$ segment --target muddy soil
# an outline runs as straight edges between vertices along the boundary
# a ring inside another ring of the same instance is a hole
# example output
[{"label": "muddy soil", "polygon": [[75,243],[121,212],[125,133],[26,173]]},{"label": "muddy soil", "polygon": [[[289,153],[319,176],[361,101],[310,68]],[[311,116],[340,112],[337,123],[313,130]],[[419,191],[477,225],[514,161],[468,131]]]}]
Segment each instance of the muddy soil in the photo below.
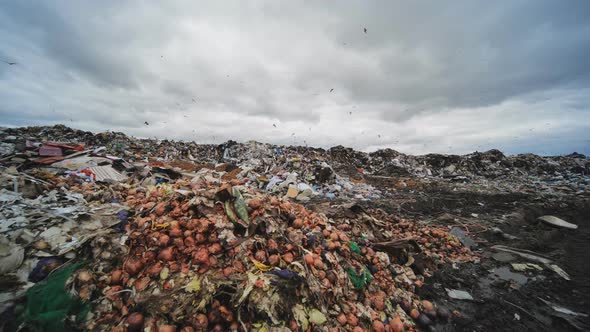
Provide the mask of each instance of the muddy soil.
[{"label": "muddy soil", "polygon": [[[475,243],[473,250],[482,254],[480,263],[447,265],[438,270],[417,292],[423,297],[459,313],[450,323],[431,327],[437,331],[590,331],[590,317],[561,313],[553,309],[551,305],[566,308],[575,312],[590,315],[590,198],[586,195],[552,196],[529,193],[495,193],[455,191],[451,182],[443,182],[406,189],[391,191],[392,198],[366,202],[367,207],[379,208],[406,218],[423,222],[457,227]],[[503,245],[533,251],[551,259],[572,278],[568,281],[543,265],[541,271],[536,269],[519,272],[511,268],[511,263],[523,263],[532,262],[513,255],[499,254],[490,248],[495,245]],[[537,217],[548,214],[557,216],[579,226],[577,230],[557,229],[538,222]],[[473,297],[473,301],[450,299],[445,288],[468,291]],[[382,190],[391,189],[391,183],[383,182]]]}]

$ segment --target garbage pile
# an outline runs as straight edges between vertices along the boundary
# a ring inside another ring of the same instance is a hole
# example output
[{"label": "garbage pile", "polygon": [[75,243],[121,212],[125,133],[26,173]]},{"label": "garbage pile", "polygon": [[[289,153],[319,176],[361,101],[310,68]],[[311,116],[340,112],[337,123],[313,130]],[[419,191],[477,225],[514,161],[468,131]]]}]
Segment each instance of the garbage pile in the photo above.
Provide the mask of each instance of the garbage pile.
[{"label": "garbage pile", "polygon": [[18,166],[22,170],[41,166],[61,169],[66,168],[78,176],[87,178],[91,181],[114,180],[122,180],[124,173],[147,167],[176,178],[184,173],[194,174],[202,169],[212,169],[228,172],[227,178],[249,178],[248,185],[256,186],[267,191],[288,196],[302,202],[306,202],[316,198],[370,199],[382,197],[383,193],[364,182],[338,175],[328,162],[330,158],[323,149],[276,146],[254,142],[242,144],[230,141],[220,145],[198,145],[193,142],[178,142],[163,140],[139,139],[128,137],[121,133],[101,133],[94,135],[89,132],[74,130],[64,126],[58,125],[51,127],[32,127],[1,130],[0,135],[2,142],[2,164]]},{"label": "garbage pile", "polygon": [[91,243],[93,258],[87,268],[77,273],[74,290],[88,301],[95,300],[91,315],[84,328],[110,331],[113,327],[131,330],[142,328],[191,331],[226,330],[268,331],[272,328],[295,331],[321,328],[338,327],[351,331],[372,329],[398,331],[415,328],[417,323],[425,326],[450,319],[450,313],[418,298],[412,291],[423,283],[423,278],[444,262],[462,262],[476,260],[478,255],[473,254],[445,230],[416,224],[403,219],[393,224],[376,218],[356,205],[334,207],[352,218],[329,218],[324,214],[312,212],[300,205],[275,196],[253,191],[239,184],[183,181],[146,188],[134,187],[122,193],[133,217],[126,234],[97,238]]},{"label": "garbage pile", "polygon": [[[387,193],[377,189],[371,184],[375,178],[419,177],[423,179],[485,186],[490,181],[494,181],[494,188],[504,191],[538,190],[549,192],[583,193],[590,189],[590,158],[576,153],[565,156],[545,157],[529,154],[506,156],[498,150],[479,152],[461,156],[434,154],[419,156],[406,155],[391,149],[387,149],[366,153],[339,146],[328,149],[271,145],[252,141],[245,143],[230,141],[219,145],[201,144],[190,142],[132,138],[121,133],[111,132],[94,134],[58,125],[52,127],[13,128],[0,130],[0,150],[5,164],[8,158],[23,169],[40,164],[49,165],[55,162],[90,154],[107,159],[96,160],[89,166],[112,164],[119,173],[129,169],[130,165],[121,163],[145,163],[141,166],[154,166],[173,169],[178,173],[194,173],[204,168],[223,170],[229,167],[234,172],[230,175],[250,178],[250,184],[277,194],[288,195],[303,202],[315,199],[373,199],[387,197]],[[100,148],[96,152],[85,147]],[[111,171],[107,166],[101,170]]]},{"label": "garbage pile", "polygon": [[326,149],[277,146],[255,142],[208,145],[164,140],[138,139],[119,133],[94,134],[61,126],[4,129],[0,131],[0,306],[6,331],[51,326],[51,330],[77,329],[105,331],[333,331],[403,331],[426,330],[461,315],[416,294],[423,282],[442,266],[480,261],[479,254],[471,251],[452,231],[453,227],[406,219],[379,209],[366,209],[358,202],[390,196],[397,189],[379,190],[368,183],[372,178],[402,178],[408,184],[416,178],[474,182],[490,179],[508,184],[516,177],[538,186],[588,188],[589,161],[585,156],[543,157],[528,155],[507,157],[496,151],[460,156],[429,155],[413,157],[387,149],[368,154],[341,147]]},{"label": "garbage pile", "polygon": [[[370,158],[368,170],[372,170],[374,174],[411,174],[422,177],[431,177],[445,179],[449,181],[482,184],[491,181],[496,185],[506,191],[517,191],[522,189],[513,187],[516,182],[520,185],[548,191],[560,187],[565,191],[582,193],[590,190],[590,159],[582,154],[574,153],[566,156],[544,157],[532,154],[524,154],[512,156],[506,156],[498,150],[492,150],[485,152],[477,152],[461,156],[454,155],[429,154],[421,156],[416,156],[401,154],[391,150],[380,150],[369,154]],[[567,185],[571,188],[562,188]]]}]

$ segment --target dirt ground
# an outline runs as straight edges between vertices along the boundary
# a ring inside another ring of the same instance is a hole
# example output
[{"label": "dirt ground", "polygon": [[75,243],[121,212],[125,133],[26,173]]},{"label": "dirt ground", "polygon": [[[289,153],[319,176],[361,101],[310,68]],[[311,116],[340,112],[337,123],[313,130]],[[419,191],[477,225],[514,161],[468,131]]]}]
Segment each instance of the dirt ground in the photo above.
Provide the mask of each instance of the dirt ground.
[{"label": "dirt ground", "polygon": [[[491,194],[455,190],[451,182],[442,182],[394,191],[394,198],[366,202],[367,207],[376,208],[421,222],[452,226],[462,229],[474,243],[472,250],[482,254],[481,262],[443,266],[417,291],[419,295],[436,303],[458,311],[460,315],[447,324],[432,327],[438,331],[590,331],[590,317],[561,313],[552,309],[551,305],[566,308],[578,313],[590,314],[590,265],[587,257],[590,252],[590,199],[579,195],[555,196],[538,193],[497,193]],[[520,272],[512,270],[510,263],[524,263],[528,261],[513,255],[499,254],[490,248],[495,245],[501,245],[530,250],[549,258],[571,276],[570,282],[549,269]],[[557,229],[541,223],[536,218],[547,214],[556,216],[580,226],[577,230]],[[468,291],[473,297],[473,301],[449,299],[445,288]],[[391,189],[391,183],[383,180],[379,189],[386,190]],[[378,181],[372,185],[380,186]]]}]

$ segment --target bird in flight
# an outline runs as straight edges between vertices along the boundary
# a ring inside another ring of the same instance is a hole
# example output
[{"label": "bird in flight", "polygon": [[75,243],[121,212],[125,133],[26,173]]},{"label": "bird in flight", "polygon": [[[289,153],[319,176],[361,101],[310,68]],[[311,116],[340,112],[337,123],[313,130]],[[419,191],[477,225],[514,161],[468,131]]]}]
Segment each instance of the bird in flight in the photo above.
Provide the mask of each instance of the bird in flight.
[{"label": "bird in flight", "polygon": [[14,62],[11,62],[3,60],[0,60],[1,61],[7,64],[13,66],[11,65],[15,65],[18,63]]},{"label": "bird in flight", "polygon": [[367,33],[367,29],[365,27],[364,29],[364,33],[366,34]]},{"label": "bird in flight", "polygon": [[272,126],[276,128],[277,127],[276,124],[272,124],[274,125]]},{"label": "bird in flight", "polygon": [[146,120],[144,123],[144,124],[149,126],[149,124]]},{"label": "bird in flight", "polygon": [[195,99],[193,98],[192,97],[192,101],[196,103]]},{"label": "bird in flight", "polygon": [[330,91],[331,92],[333,92],[334,91],[333,87]]},{"label": "bird in flight", "polygon": [[352,112],[350,110],[349,115],[352,115]]}]

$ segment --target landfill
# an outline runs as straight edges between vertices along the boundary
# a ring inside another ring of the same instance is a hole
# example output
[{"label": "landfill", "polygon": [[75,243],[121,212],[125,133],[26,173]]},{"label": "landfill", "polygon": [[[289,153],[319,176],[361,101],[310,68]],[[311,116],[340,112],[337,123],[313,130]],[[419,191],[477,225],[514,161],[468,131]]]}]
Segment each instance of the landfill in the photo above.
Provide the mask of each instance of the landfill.
[{"label": "landfill", "polygon": [[0,128],[0,331],[15,331],[349,331],[587,330],[590,325],[590,272],[584,258],[589,247],[590,183],[590,158],[577,153],[563,156],[505,155],[497,150],[461,155],[408,155],[389,149],[367,153],[340,146],[328,149],[229,141],[218,145],[179,141],[134,138],[118,132],[92,133],[59,125],[48,127]]}]

